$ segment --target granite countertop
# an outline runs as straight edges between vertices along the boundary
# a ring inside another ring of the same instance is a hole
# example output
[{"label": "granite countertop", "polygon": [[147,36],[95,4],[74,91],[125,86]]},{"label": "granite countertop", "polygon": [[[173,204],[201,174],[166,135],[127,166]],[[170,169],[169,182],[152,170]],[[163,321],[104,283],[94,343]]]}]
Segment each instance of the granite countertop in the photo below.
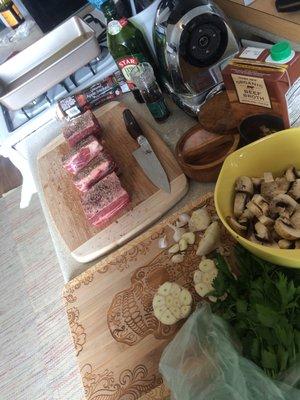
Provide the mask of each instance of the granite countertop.
[{"label": "granite countertop", "polygon": [[[165,123],[161,124],[157,124],[144,104],[138,104],[135,100],[132,95],[128,93],[119,99],[124,103],[138,114],[139,114],[160,134],[163,139],[170,147],[174,151],[177,142],[184,132],[197,123],[196,119],[191,118],[175,105],[171,100],[167,99],[167,103],[171,111],[171,115]],[[44,198],[42,189],[38,181],[38,190],[45,216],[54,245],[63,275],[66,282],[69,281],[99,261],[99,258],[90,263],[81,264],[73,259],[69,251],[61,240],[59,233],[57,232],[49,214]],[[202,183],[191,181],[189,183],[189,189],[185,197],[166,214],[162,218],[176,211],[182,207],[187,203],[204,194],[213,190],[215,184],[211,183]]]}]

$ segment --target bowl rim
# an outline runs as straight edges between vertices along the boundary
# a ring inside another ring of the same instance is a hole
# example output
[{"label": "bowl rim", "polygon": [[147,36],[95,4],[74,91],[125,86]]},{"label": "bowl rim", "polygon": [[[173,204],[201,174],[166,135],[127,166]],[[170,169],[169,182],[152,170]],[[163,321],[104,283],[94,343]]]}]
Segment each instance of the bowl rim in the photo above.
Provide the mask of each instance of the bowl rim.
[{"label": "bowl rim", "polygon": [[299,264],[300,262],[300,249],[282,249],[270,247],[255,243],[240,235],[232,229],[228,223],[220,210],[219,203],[220,183],[224,174],[225,169],[227,164],[238,155],[242,153],[246,149],[252,148],[263,143],[271,140],[275,137],[283,135],[286,133],[292,134],[294,131],[298,131],[300,136],[300,127],[297,128],[286,129],[260,139],[238,149],[234,152],[228,155],[223,164],[218,177],[215,188],[214,193],[214,202],[217,213],[222,223],[232,236],[236,239],[241,242],[245,242],[247,245],[262,251],[271,255],[283,256],[289,259],[294,260],[294,255],[299,255]]}]

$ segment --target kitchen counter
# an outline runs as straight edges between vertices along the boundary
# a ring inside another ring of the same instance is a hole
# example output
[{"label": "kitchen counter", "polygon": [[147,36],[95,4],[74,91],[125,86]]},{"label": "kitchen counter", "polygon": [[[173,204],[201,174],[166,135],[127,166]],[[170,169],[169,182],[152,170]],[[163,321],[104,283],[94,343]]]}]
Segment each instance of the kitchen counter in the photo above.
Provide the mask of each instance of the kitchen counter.
[{"label": "kitchen counter", "polygon": [[[145,105],[137,103],[131,94],[125,94],[120,100],[150,123],[161,136],[174,152],[177,141],[185,131],[197,123],[197,121],[187,115],[168,99],[167,102],[171,112],[169,119],[164,124],[157,124],[150,114]],[[47,209],[40,184],[37,178],[38,192],[49,229],[54,245],[64,278],[66,282],[70,280],[96,263],[99,259],[90,263],[80,264],[72,258],[70,253],[65,247],[60,238],[59,234],[56,230]],[[190,201],[214,189],[214,184],[210,183],[201,183],[190,181],[190,186],[187,195],[174,207],[165,215],[173,213]],[[39,134],[43,134],[43,129],[50,129],[48,128],[41,128]],[[37,175],[37,168],[35,168],[36,172]]]}]

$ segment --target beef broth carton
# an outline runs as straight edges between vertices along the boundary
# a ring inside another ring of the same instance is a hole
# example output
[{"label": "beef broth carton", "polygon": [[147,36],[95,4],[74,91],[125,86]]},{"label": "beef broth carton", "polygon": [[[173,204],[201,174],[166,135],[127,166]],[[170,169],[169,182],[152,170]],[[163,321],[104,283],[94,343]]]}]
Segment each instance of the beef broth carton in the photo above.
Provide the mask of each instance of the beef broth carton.
[{"label": "beef broth carton", "polygon": [[244,49],[238,56],[231,60],[222,73],[229,100],[237,123],[241,134],[245,140],[249,142],[277,131],[294,126],[300,125],[300,53],[294,52],[288,42],[280,42],[272,47],[270,50],[250,47]]}]

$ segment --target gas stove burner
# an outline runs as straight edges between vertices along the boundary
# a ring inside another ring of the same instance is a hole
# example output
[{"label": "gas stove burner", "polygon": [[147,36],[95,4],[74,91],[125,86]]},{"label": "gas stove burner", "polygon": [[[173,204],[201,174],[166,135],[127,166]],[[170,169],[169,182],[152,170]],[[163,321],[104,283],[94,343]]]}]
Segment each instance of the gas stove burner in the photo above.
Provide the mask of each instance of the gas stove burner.
[{"label": "gas stove burner", "polygon": [[46,97],[47,97],[46,94],[42,94],[30,102],[26,104],[23,108],[23,109],[25,112],[30,111],[30,110],[38,105],[43,102]]}]

